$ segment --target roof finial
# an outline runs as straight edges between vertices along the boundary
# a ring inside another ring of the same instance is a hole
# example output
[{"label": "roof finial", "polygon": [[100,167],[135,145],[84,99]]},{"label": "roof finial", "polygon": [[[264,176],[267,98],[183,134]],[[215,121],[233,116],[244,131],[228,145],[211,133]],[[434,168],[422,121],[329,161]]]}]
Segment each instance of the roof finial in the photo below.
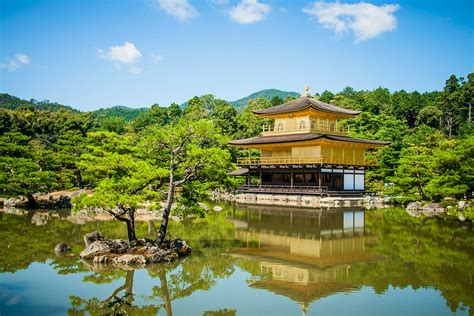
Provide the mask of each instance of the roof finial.
[{"label": "roof finial", "polygon": [[305,92],[304,96],[308,97],[312,97],[311,96],[310,92],[309,94],[310,88],[309,86],[306,86],[305,89],[306,92]]}]

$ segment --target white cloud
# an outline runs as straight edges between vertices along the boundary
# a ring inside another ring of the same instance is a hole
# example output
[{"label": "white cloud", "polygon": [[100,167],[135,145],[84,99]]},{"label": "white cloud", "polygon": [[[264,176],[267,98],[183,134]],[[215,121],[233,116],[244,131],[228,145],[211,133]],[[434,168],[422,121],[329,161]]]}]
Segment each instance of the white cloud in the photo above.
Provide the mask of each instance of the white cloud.
[{"label": "white cloud", "polygon": [[248,24],[258,22],[263,20],[271,11],[271,7],[266,4],[258,2],[258,0],[243,0],[234,7],[230,9],[230,17],[235,21],[242,24]]},{"label": "white cloud", "polygon": [[152,58],[155,63],[162,62],[164,61],[164,57],[162,55],[153,53],[151,55]]},{"label": "white cloud", "polygon": [[157,0],[159,7],[163,10],[168,14],[175,17],[180,21],[184,21],[198,15],[198,11],[186,0]]},{"label": "white cloud", "polygon": [[103,50],[99,50],[99,55],[103,58],[108,60],[126,64],[131,64],[135,63],[141,59],[142,55],[133,43],[127,42],[121,46],[111,46],[105,53]]},{"label": "white cloud", "polygon": [[130,73],[136,74],[141,73],[143,69],[139,66],[142,56],[141,52],[138,50],[134,44],[129,42],[125,42],[122,46],[114,46],[110,47],[107,51],[101,50],[103,49],[98,49],[98,53],[101,58],[114,62],[117,69],[120,70],[122,65],[126,65]]},{"label": "white cloud", "polygon": [[30,63],[31,59],[28,55],[19,53],[16,53],[13,58],[7,59],[8,60],[4,63],[0,63],[0,69],[5,69],[9,71],[15,71],[24,65],[26,65]]},{"label": "white cloud", "polygon": [[398,4],[388,5],[387,4],[379,6],[364,2],[351,4],[336,2],[331,3],[325,2],[315,2],[310,4],[302,11],[317,19],[318,22],[328,29],[333,29],[337,34],[350,30],[354,33],[357,42],[372,39],[385,32],[391,31],[396,28],[397,20],[393,13],[397,11],[400,7]]},{"label": "white cloud", "polygon": [[18,53],[18,54],[15,55],[15,57],[20,63],[25,64],[25,65],[30,63],[31,59],[28,55]]}]

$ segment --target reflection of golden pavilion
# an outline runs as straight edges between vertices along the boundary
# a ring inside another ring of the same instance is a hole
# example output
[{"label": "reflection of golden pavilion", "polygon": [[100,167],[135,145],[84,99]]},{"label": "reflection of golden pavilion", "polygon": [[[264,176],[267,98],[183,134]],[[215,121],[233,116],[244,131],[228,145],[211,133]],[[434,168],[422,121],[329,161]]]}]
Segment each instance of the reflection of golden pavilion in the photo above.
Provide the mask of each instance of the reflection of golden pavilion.
[{"label": "reflection of golden pavilion", "polygon": [[236,234],[238,239],[244,243],[244,247],[233,250],[234,255],[258,262],[260,270],[260,276],[257,280],[253,280],[250,286],[254,288],[266,289],[277,294],[285,296],[301,304],[303,315],[307,312],[308,307],[311,302],[338,292],[345,292],[357,289],[350,281],[350,268],[352,263],[374,260],[373,256],[365,252],[364,220],[364,210],[346,210],[338,212],[311,212],[285,208],[283,213],[274,208],[260,208],[254,212],[247,207],[248,211],[244,213],[234,213],[234,219],[239,225]]}]

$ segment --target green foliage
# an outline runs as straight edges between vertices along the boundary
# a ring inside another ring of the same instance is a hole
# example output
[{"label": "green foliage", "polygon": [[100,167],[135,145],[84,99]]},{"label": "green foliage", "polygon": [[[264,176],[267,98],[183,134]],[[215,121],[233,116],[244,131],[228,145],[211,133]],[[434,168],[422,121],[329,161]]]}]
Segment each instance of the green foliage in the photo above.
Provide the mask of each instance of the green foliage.
[{"label": "green foliage", "polygon": [[93,112],[94,116],[100,119],[104,118],[113,117],[117,117],[121,118],[125,122],[129,122],[134,120],[138,117],[149,110],[145,108],[131,108],[124,106],[114,106],[109,108],[102,108]]},{"label": "green foliage", "polygon": [[[54,103],[22,100],[5,94],[0,94],[0,135],[2,146],[0,160],[1,195],[6,196],[77,187],[98,188],[103,181],[125,181],[125,177],[132,177],[129,170],[137,170],[137,177],[142,176],[138,169],[140,161],[156,169],[169,171],[170,148],[184,141],[185,149],[179,155],[180,162],[175,172],[179,180],[196,164],[200,164],[192,178],[193,184],[184,184],[182,189],[191,199],[200,198],[216,187],[233,188],[239,181],[227,176],[240,151],[225,144],[228,140],[254,137],[262,133],[262,125],[272,122],[255,116],[251,111],[278,105],[298,96],[298,93],[270,89],[261,91],[234,102],[227,102],[210,95],[194,97],[187,102],[184,111],[175,102],[166,108],[155,104],[148,109],[132,109],[124,107],[115,107],[88,113],[81,113]],[[316,95],[320,100],[351,109],[363,111],[359,116],[340,122],[350,129],[352,137],[391,141],[390,145],[371,151],[368,158],[377,161],[377,168],[367,171],[367,188],[383,192],[403,200],[424,199],[442,200],[447,197],[461,198],[472,193],[472,159],[474,127],[472,123],[472,111],[474,84],[474,74],[468,74],[467,79],[450,76],[442,91],[420,93],[401,90],[392,93],[381,87],[371,91],[358,91],[348,86],[336,94],[326,91]],[[187,132],[195,135],[189,139]],[[167,174],[163,181],[170,180]],[[126,165],[129,158],[131,165]]]},{"label": "green foliage", "polygon": [[106,117],[101,117],[99,121],[99,125],[103,130],[116,133],[121,134],[125,132],[126,123],[124,118],[117,116],[108,116]]},{"label": "green foliage", "polygon": [[[274,89],[266,89],[253,93],[246,97],[237,100],[230,103],[237,109],[243,109],[253,100],[262,99],[271,100],[276,97],[282,100],[288,101],[287,98],[296,98],[300,96],[300,94],[295,92],[291,92]],[[277,105],[276,103],[272,105]]]},{"label": "green foliage", "polygon": [[27,196],[31,200],[32,195],[37,192],[46,192],[56,187],[56,185],[53,172],[41,169],[45,161],[41,159],[39,151],[32,152],[29,137],[17,132],[9,132],[0,136],[0,191],[2,195],[7,197],[21,195]]},{"label": "green foliage", "polygon": [[40,110],[53,111],[68,110],[66,111],[78,112],[78,111],[68,106],[63,105],[56,103],[52,103],[47,100],[42,101],[38,101],[34,99],[32,99],[29,101],[18,98],[5,93],[0,93],[0,109],[12,109],[27,108]]},{"label": "green foliage", "polygon": [[155,202],[148,207],[155,207],[161,196],[157,191],[153,190],[153,184],[161,179],[166,174],[166,170],[154,166],[147,160],[142,158],[142,153],[136,143],[136,139],[128,135],[124,136],[108,132],[95,132],[89,134],[89,141],[78,165],[82,172],[85,182],[94,188],[94,194],[90,196],[84,194],[74,200],[75,209],[91,208],[98,207],[111,210],[121,205],[137,209],[146,201]]}]

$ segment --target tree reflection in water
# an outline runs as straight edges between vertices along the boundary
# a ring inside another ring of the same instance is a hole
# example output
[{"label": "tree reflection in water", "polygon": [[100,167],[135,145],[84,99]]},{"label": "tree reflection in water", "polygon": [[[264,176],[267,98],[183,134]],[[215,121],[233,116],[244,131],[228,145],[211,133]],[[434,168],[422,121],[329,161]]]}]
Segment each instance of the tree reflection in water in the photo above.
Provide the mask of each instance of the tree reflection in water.
[{"label": "tree reflection in water", "polygon": [[[172,305],[181,298],[192,296],[197,290],[212,291],[218,280],[233,276],[236,268],[249,273],[248,283],[240,286],[264,290],[287,297],[301,305],[303,312],[307,311],[310,304],[326,296],[370,287],[379,295],[391,288],[430,288],[438,290],[452,311],[467,308],[472,312],[474,287],[472,268],[474,264],[474,236],[471,224],[409,217],[402,209],[392,209],[367,211],[359,209],[327,210],[307,210],[282,208],[248,207],[223,205],[225,210],[218,214],[212,213],[206,218],[171,223],[170,232],[190,242],[193,248],[191,256],[172,265],[148,266],[146,272],[152,278],[147,285],[150,293],[144,294],[140,283],[141,292],[134,293],[133,284],[136,272],[111,268],[101,269],[81,263],[77,256],[83,247],[83,234],[98,229],[111,238],[126,238],[126,230],[118,223],[111,221],[78,222],[69,218],[67,212],[25,211],[0,212],[0,238],[5,246],[0,249],[0,273],[13,272],[28,268],[33,262],[48,262],[60,275],[86,273],[82,281],[100,284],[121,280],[120,286],[101,297],[80,297],[72,290],[70,314],[148,314],[155,314],[160,311],[172,315]],[[137,223],[137,235],[153,234],[156,221]],[[66,242],[74,251],[58,256],[52,250],[59,241]],[[206,315],[233,315],[237,311],[232,309],[206,311]]]},{"label": "tree reflection in water", "polygon": [[[133,291],[134,279],[135,270],[130,270],[126,272],[124,284],[113,291],[110,296],[105,299],[101,300],[97,298],[86,299],[76,296],[70,296],[71,307],[68,311],[68,315],[84,315],[86,312],[91,315],[156,315],[158,312],[161,306],[153,305],[144,305],[140,306],[134,305],[134,295]],[[171,315],[172,311],[167,309],[167,315]],[[167,305],[167,308],[171,309],[171,305]]]},{"label": "tree reflection in water", "polygon": [[471,223],[447,222],[436,219],[414,218],[407,215],[404,210],[394,209],[367,211],[352,208],[336,211],[311,212],[288,208],[245,206],[234,210],[231,216],[237,227],[236,237],[242,241],[242,246],[232,251],[239,259],[238,264],[255,277],[248,282],[251,287],[263,289],[285,296],[300,304],[304,314],[310,303],[338,292],[349,292],[369,285],[376,293],[383,294],[390,288],[434,288],[441,292],[452,312],[468,308],[472,312],[474,305],[474,285],[472,273],[474,262],[474,236]]}]

